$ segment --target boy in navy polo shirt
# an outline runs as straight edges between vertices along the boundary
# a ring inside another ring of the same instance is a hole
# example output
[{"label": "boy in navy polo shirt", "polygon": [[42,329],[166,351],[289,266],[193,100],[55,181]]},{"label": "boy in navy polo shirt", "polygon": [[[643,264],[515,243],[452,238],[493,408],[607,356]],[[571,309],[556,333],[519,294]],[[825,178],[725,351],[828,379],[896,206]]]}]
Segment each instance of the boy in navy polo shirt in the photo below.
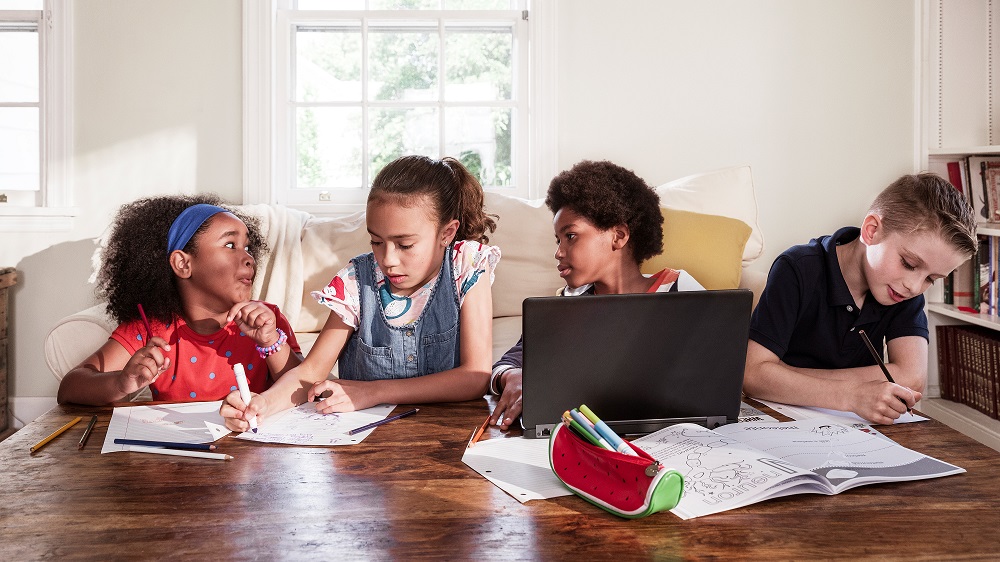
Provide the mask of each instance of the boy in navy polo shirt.
[{"label": "boy in navy polo shirt", "polygon": [[[927,381],[928,333],[923,294],[935,280],[946,276],[976,253],[975,219],[970,204],[951,184],[934,174],[905,175],[886,188],[874,201],[860,227],[846,227],[785,251],[774,261],[759,303],[752,316],[744,385],[748,396],[790,404],[851,411],[876,424],[890,424],[921,398]],[[885,363],[896,384],[888,382],[859,333],[863,329],[879,351],[886,340],[889,358]]]}]

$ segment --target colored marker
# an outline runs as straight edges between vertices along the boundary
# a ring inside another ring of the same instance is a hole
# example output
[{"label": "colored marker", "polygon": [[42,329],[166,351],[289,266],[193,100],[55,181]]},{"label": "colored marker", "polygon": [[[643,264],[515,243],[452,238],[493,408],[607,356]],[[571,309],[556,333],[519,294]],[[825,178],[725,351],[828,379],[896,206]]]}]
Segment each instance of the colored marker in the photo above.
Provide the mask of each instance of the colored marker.
[{"label": "colored marker", "polygon": [[595,446],[602,447],[599,441],[596,440],[593,435],[582,427],[581,427],[579,423],[572,419],[569,410],[563,413],[563,422],[582,437]]},{"label": "colored marker", "polygon": [[135,445],[131,445],[126,448],[131,452],[135,452],[156,454],[202,458],[220,460],[231,460],[235,457],[227,454],[198,451],[139,446]]},{"label": "colored marker", "polygon": [[[248,406],[252,397],[249,388],[245,372],[242,363],[236,363],[234,366],[234,370],[241,399]],[[257,433],[258,429],[256,415],[248,420],[249,425],[253,433]]]},{"label": "colored marker", "polygon": [[585,405],[581,405],[580,410],[586,418],[593,422],[596,431],[609,442],[613,445],[613,449],[621,453],[633,456],[638,456],[624,440],[623,440]]},{"label": "colored marker", "polygon": [[593,439],[596,440],[598,445],[608,450],[615,450],[604,438],[599,435],[587,421],[585,417],[581,413],[575,409],[570,411],[571,418],[576,421],[581,428],[590,434]]},{"label": "colored marker", "polygon": [[348,431],[348,435],[353,435],[379,426],[384,424],[419,412],[419,408],[414,408],[402,413],[355,428]]}]

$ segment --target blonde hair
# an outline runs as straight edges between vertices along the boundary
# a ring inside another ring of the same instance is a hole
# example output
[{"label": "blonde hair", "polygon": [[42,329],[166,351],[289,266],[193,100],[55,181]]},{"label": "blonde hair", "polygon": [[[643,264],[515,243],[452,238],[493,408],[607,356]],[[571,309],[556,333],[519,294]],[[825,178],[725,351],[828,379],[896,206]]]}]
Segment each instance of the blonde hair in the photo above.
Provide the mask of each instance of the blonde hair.
[{"label": "blonde hair", "polygon": [[391,199],[407,202],[418,196],[430,196],[439,226],[451,220],[459,220],[456,240],[474,240],[485,244],[489,242],[488,234],[496,230],[496,216],[485,213],[484,193],[480,183],[458,160],[448,157],[438,160],[423,156],[414,155],[399,158],[385,166],[376,176],[368,196],[368,202]]},{"label": "blonde hair", "polygon": [[968,200],[950,183],[936,174],[926,173],[904,175],[885,188],[872,203],[868,213],[879,215],[886,230],[906,235],[924,231],[937,233],[959,251],[968,256],[974,255],[978,248],[974,211]]}]

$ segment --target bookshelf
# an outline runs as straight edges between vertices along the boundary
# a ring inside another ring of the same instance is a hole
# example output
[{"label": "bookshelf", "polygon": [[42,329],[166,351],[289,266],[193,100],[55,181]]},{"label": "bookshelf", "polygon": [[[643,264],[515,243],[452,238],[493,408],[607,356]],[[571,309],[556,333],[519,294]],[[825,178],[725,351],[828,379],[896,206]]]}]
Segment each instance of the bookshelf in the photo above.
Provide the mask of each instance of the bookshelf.
[{"label": "bookshelf", "polygon": [[[1000,84],[1000,3],[992,0],[924,0],[922,4],[921,69],[921,128],[920,141],[921,169],[935,171],[947,177],[947,163],[972,156],[1000,156],[1000,85],[994,95],[993,82]],[[1000,332],[1000,320],[997,316],[964,312],[951,305],[928,302],[927,312],[930,335],[927,393],[917,408],[995,449],[1000,450],[1000,422],[965,405],[940,398],[936,333],[936,326],[962,324],[980,326]],[[984,224],[978,229],[980,234],[1000,237],[1000,224]]]}]

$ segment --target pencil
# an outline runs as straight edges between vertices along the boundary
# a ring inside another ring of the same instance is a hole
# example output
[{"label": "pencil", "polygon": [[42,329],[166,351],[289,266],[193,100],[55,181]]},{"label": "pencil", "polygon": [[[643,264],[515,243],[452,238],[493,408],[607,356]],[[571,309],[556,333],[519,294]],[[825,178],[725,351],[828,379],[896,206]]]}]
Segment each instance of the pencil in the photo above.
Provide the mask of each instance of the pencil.
[{"label": "pencil", "polygon": [[151,325],[146,316],[143,307],[141,304],[137,304],[140,315],[146,331],[146,345],[149,345],[152,338],[153,337]]},{"label": "pencil", "polygon": [[188,443],[176,442],[156,441],[142,440],[119,438],[115,438],[113,443],[123,445],[134,445],[166,448],[196,450],[205,450],[210,451],[214,450],[218,447],[214,444],[202,443]]},{"label": "pencil", "polygon": [[347,432],[348,435],[353,435],[379,426],[392,421],[417,413],[420,409],[414,408],[404,412],[360,427],[352,429]]},{"label": "pencil", "polygon": [[[859,333],[871,354],[876,360],[888,382],[895,384],[894,380],[883,361],[881,355],[876,350],[864,330],[859,330]],[[910,409],[907,405],[906,409],[907,413],[911,413]],[[906,403],[900,397],[900,399],[905,405]]]},{"label": "pencil", "polygon": [[134,445],[127,446],[127,451],[136,452],[158,454],[190,457],[211,459],[220,460],[231,460],[235,457],[227,454],[198,451],[184,450],[142,446]]},{"label": "pencil", "polygon": [[30,448],[29,451],[33,453],[40,449],[49,442],[64,432],[77,423],[83,418],[77,417],[66,424]]},{"label": "pencil", "polygon": [[489,414],[486,419],[476,430],[473,434],[467,446],[469,448],[476,444],[483,434],[486,428],[488,427],[491,416]]},{"label": "pencil", "polygon": [[83,449],[89,437],[92,430],[96,423],[98,418],[97,415],[93,415],[78,444],[78,449]]}]

